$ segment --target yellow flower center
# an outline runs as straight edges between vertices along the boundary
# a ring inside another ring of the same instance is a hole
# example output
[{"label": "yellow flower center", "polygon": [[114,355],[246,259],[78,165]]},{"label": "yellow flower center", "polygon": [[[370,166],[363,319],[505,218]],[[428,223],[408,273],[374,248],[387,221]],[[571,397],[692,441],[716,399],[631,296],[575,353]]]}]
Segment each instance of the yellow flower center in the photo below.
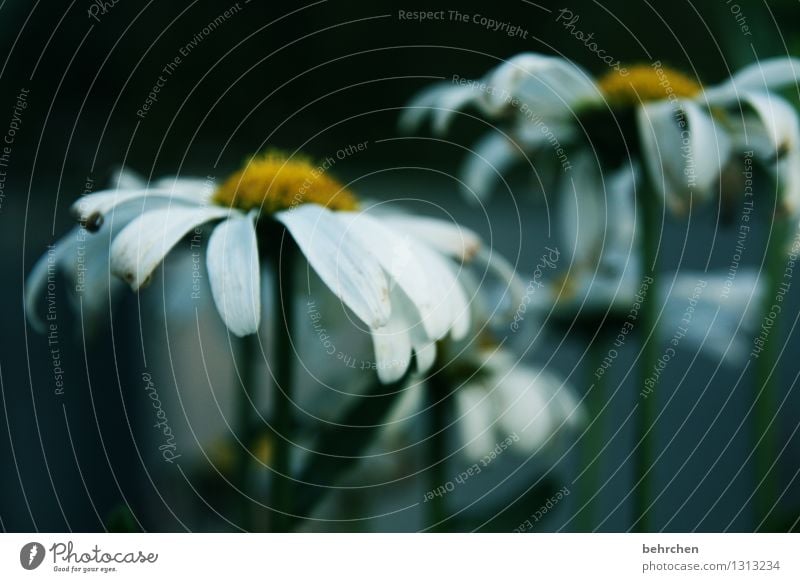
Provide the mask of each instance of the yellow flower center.
[{"label": "yellow flower center", "polygon": [[358,208],[358,201],[354,194],[335,179],[328,175],[324,165],[315,165],[307,158],[295,156],[289,157],[279,152],[270,152],[250,160],[243,168],[233,174],[222,183],[214,193],[212,199],[216,204],[246,210],[256,209],[270,214],[295,207],[302,204],[312,203],[320,205],[332,210],[354,210]]},{"label": "yellow flower center", "polygon": [[677,98],[688,98],[696,96],[702,90],[702,86],[693,79],[678,71],[664,66],[658,65],[638,65],[627,67],[628,75],[623,75],[616,71],[611,71],[599,79],[597,84],[611,107],[624,107],[633,106],[646,102],[667,99],[674,95]]}]

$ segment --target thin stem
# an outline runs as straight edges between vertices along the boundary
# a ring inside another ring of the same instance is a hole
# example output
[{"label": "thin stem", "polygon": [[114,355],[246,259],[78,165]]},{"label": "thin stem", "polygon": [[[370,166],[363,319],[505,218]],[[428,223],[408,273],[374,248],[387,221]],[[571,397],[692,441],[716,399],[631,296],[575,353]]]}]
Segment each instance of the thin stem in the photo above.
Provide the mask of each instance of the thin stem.
[{"label": "thin stem", "polygon": [[784,279],[784,245],[786,241],[787,227],[785,220],[775,218],[770,231],[770,236],[766,251],[766,290],[763,300],[763,320],[770,319],[772,324],[769,337],[755,363],[756,378],[754,402],[755,437],[758,443],[755,452],[756,484],[761,483],[756,492],[756,524],[768,518],[777,497],[778,487],[776,471],[772,470],[775,454],[778,449],[776,413],[779,399],[777,392],[779,379],[777,364],[779,341],[779,318],[770,316],[781,292],[781,285]]},{"label": "thin stem", "polygon": [[293,240],[287,233],[282,237],[282,244],[274,246],[279,250],[273,254],[273,263],[275,270],[274,305],[277,312],[284,315],[275,317],[273,363],[272,367],[275,380],[273,416],[272,421],[275,434],[275,444],[272,480],[269,505],[273,511],[273,531],[288,531],[292,506],[292,481],[290,477],[290,464],[292,417],[293,412],[292,393],[294,365],[294,356],[291,335],[291,330],[294,312],[294,294],[291,283],[297,250]]},{"label": "thin stem", "polygon": [[601,478],[601,464],[600,459],[603,443],[603,435],[601,419],[601,413],[605,389],[605,375],[608,371],[598,376],[594,373],[599,369],[606,354],[606,346],[603,340],[606,336],[601,329],[590,344],[586,380],[589,387],[584,401],[591,424],[587,428],[583,436],[584,441],[583,448],[585,457],[584,462],[583,484],[582,488],[584,501],[579,531],[588,532],[593,531],[596,517],[595,512],[597,500],[592,498],[598,491]]},{"label": "thin stem", "polygon": [[653,436],[655,419],[657,414],[655,393],[644,394],[647,382],[658,361],[658,342],[657,327],[659,299],[657,292],[658,287],[656,264],[660,236],[661,206],[655,203],[657,199],[649,181],[646,177],[639,191],[639,207],[642,213],[642,238],[643,246],[641,270],[643,277],[649,277],[648,293],[642,304],[639,316],[642,344],[639,364],[640,382],[635,392],[638,402],[635,437],[637,441],[634,457],[634,476],[635,480],[634,503],[634,527],[637,531],[644,532],[650,531],[651,523],[649,512],[653,463]]},{"label": "thin stem", "polygon": [[[442,373],[434,373],[428,382],[429,432],[427,464],[429,465],[428,475],[428,492],[434,492],[448,481],[446,471],[446,459],[448,455],[446,436],[446,430],[448,419],[448,411],[451,401]],[[439,532],[444,531],[444,521],[447,517],[445,499],[446,493],[441,495],[435,495],[425,504],[428,511],[427,517],[430,531]]]},{"label": "thin stem", "polygon": [[253,406],[252,399],[255,382],[254,373],[257,362],[256,358],[258,343],[257,335],[253,334],[243,337],[238,341],[237,366],[238,370],[237,381],[241,380],[242,385],[238,400],[237,421],[237,427],[241,441],[236,469],[236,481],[241,492],[240,521],[243,529],[251,531],[253,527],[252,513],[250,509],[248,490],[248,475],[252,457],[249,448],[251,437],[251,428],[253,416]]}]

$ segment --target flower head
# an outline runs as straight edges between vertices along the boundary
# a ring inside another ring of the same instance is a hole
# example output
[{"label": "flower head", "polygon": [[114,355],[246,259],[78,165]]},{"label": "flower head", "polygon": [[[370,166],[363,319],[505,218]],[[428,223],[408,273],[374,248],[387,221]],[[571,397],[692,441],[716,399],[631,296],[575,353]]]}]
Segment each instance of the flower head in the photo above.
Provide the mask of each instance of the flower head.
[{"label": "flower head", "polygon": [[331,210],[356,210],[359,205],[354,194],[320,167],[313,164],[309,159],[299,156],[289,157],[280,151],[270,151],[247,162],[244,167],[230,176],[217,188],[212,197],[212,201],[216,204],[246,211],[255,210],[271,214],[303,204],[310,203],[325,207]]},{"label": "flower head", "polygon": [[[293,239],[310,266],[329,289],[369,330],[373,340],[378,376],[386,382],[397,381],[414,361],[418,370],[425,372],[435,360],[436,342],[445,338],[463,339],[471,328],[470,299],[458,277],[463,266],[481,255],[478,235],[456,224],[432,218],[359,207],[356,197],[339,182],[307,161],[272,153],[255,158],[217,187],[211,182],[196,179],[170,178],[150,184],[130,176],[118,182],[121,187],[86,195],[72,206],[82,224],[91,223],[101,230],[107,217],[114,219],[114,231],[99,239],[92,263],[105,264],[105,288],[108,289],[108,268],[136,291],[145,285],[164,258],[186,235],[209,222],[215,224],[205,249],[209,284],[218,311],[230,331],[239,336],[257,333],[261,317],[260,248],[278,244],[273,238],[259,242],[260,233],[273,230],[256,228],[261,221],[284,228]],[[36,308],[47,273],[47,255],[33,269],[27,296],[30,319],[37,323]],[[58,243],[53,254],[64,270],[70,271],[73,234]]]}]

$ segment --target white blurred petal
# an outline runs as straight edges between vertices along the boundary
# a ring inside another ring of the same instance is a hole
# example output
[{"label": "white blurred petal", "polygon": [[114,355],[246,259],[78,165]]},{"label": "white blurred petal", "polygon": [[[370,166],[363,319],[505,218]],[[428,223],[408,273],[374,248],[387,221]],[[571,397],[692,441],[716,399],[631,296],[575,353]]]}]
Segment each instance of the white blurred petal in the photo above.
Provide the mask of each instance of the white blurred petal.
[{"label": "white blurred petal", "polygon": [[495,184],[522,155],[517,145],[502,133],[492,132],[483,137],[473,148],[466,160],[460,173],[462,183],[461,187],[465,195],[470,200],[476,197],[480,200],[486,200],[491,193]]}]

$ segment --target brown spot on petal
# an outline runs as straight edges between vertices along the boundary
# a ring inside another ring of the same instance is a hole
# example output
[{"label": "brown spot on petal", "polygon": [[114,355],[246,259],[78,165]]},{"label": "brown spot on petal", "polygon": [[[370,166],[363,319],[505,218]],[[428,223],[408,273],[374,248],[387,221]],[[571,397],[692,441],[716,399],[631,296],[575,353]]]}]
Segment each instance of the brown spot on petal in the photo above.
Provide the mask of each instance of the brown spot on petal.
[{"label": "brown spot on petal", "polygon": [[94,233],[98,231],[102,226],[104,221],[104,217],[100,212],[95,212],[87,217],[83,223],[84,228],[88,231]]}]

